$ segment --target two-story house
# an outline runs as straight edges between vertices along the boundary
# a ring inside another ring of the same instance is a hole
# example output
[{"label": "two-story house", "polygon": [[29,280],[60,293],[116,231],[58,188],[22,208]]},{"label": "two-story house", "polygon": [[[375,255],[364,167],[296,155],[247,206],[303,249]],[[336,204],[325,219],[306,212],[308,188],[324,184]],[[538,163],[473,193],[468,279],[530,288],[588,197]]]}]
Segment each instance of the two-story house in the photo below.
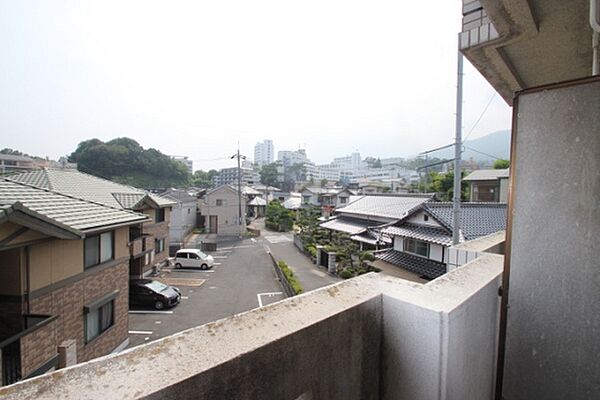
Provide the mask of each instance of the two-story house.
[{"label": "two-story house", "polygon": [[374,249],[391,245],[391,238],[379,235],[379,229],[398,222],[404,218],[424,203],[431,201],[433,197],[429,195],[368,195],[360,196],[344,207],[335,209],[334,217],[322,223],[320,227],[334,231],[347,233],[352,240],[359,242],[361,250]]},{"label": "two-story house", "polygon": [[0,179],[0,317],[1,383],[5,385],[61,367],[84,361],[122,349],[128,344],[128,295],[130,248],[130,228],[148,221],[149,216],[117,207],[112,207],[5,179]]},{"label": "two-story house", "polygon": [[508,198],[508,189],[509,169],[493,169],[489,170],[477,170],[472,172],[462,180],[470,183],[470,202],[499,202],[506,203]]},{"label": "two-story house", "polygon": [[[434,279],[448,272],[448,265],[451,261],[449,249],[453,241],[453,204],[449,202],[426,202],[393,225],[381,228],[381,233],[393,240],[393,246],[390,250],[375,254],[379,259],[402,268],[413,273],[416,277],[426,280]],[[487,236],[506,229],[507,207],[502,203],[462,203],[460,216],[460,243]]]},{"label": "two-story house", "polygon": [[325,206],[338,207],[342,207],[349,203],[349,199],[352,194],[349,190],[339,187],[328,188],[318,187],[310,187],[308,186],[303,188],[301,192],[302,202],[305,205]]},{"label": "two-story house", "polygon": [[[204,197],[200,199],[198,209],[204,224],[206,233],[216,234],[220,236],[237,236],[243,234],[246,230],[245,214],[247,206],[245,196],[241,194],[241,205],[240,202],[238,191],[229,185],[222,185],[206,193]],[[241,221],[240,218],[240,209],[241,211]]]},{"label": "two-story house", "polygon": [[22,173],[10,176],[12,180],[51,190],[111,207],[140,212],[148,216],[148,220],[130,230],[131,253],[130,270],[130,276],[138,278],[150,274],[154,266],[161,266],[168,262],[170,210],[177,203],[173,200],[149,192],[70,169],[43,169],[35,171]]},{"label": "two-story house", "polygon": [[170,247],[178,249],[182,246],[185,238],[196,226],[197,220],[197,196],[195,192],[182,189],[173,189],[173,188],[161,193],[161,196],[172,200],[176,203],[172,207],[170,213],[169,235]]}]

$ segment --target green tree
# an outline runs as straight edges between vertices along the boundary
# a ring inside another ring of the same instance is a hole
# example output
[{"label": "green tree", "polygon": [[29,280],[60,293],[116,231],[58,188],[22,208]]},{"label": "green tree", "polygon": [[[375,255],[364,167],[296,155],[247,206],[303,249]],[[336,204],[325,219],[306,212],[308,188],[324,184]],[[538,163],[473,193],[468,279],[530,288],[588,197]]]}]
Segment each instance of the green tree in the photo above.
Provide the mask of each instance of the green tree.
[{"label": "green tree", "polygon": [[267,205],[266,210],[265,216],[266,216],[265,222],[265,226],[269,229],[279,231],[288,231],[292,229],[294,220],[292,212],[284,207],[278,200],[273,200]]},{"label": "green tree", "polygon": [[190,175],[183,164],[174,160],[155,149],[145,149],[132,139],[123,137],[114,139],[105,143],[96,138],[80,142],[76,150],[68,157],[70,162],[77,162],[80,171],[133,186],[148,188],[161,188],[173,186],[187,186],[190,181]]},{"label": "green tree", "polygon": [[377,159],[373,164],[373,168],[382,168],[382,164],[380,159],[378,157]]},{"label": "green tree", "polygon": [[328,182],[328,180],[327,179],[323,179],[320,181],[320,185],[322,188],[326,186]]},{"label": "green tree", "polygon": [[498,159],[494,161],[493,165],[493,169],[505,169],[509,168],[510,164],[510,161],[508,160],[502,159]]},{"label": "green tree", "polygon": [[211,170],[207,172],[202,170],[198,170],[193,173],[192,179],[192,185],[201,188],[209,188],[213,187],[212,180],[213,175],[219,173],[215,170]]},{"label": "green tree", "polygon": [[[454,174],[453,171],[446,173],[440,173],[434,172],[430,173],[430,184],[429,188],[439,196],[440,200],[445,201],[453,201]],[[468,183],[461,180],[461,200],[465,202],[468,198]],[[461,176],[464,178],[466,172],[462,171]]]},{"label": "green tree", "polygon": [[277,162],[273,163],[267,164],[262,167],[260,171],[260,182],[265,185],[278,187],[280,186],[278,169],[281,164]]},{"label": "green tree", "polygon": [[0,150],[0,154],[13,155],[21,156],[25,154],[17,150],[14,150],[10,148],[2,148],[4,149]]}]

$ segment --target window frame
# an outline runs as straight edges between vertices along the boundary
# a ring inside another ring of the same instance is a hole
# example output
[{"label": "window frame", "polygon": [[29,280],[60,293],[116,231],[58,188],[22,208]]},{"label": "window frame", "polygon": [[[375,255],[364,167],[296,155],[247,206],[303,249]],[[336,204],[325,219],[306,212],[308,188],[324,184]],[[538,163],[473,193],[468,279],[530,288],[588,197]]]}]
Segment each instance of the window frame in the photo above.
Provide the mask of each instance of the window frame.
[{"label": "window frame", "polygon": [[155,253],[157,254],[161,253],[165,251],[165,247],[166,242],[165,238],[156,238],[155,241]]},{"label": "window frame", "polygon": [[[84,306],[83,320],[84,326],[83,333],[85,345],[89,344],[109,330],[111,327],[115,326],[115,320],[116,322],[115,313],[116,309],[115,300],[119,293],[119,289],[109,293],[99,299],[88,305]],[[88,328],[90,316],[97,313],[97,325],[98,329],[91,338],[88,335]],[[105,326],[103,325],[104,319],[104,307],[110,304],[110,322]]]},{"label": "window frame", "polygon": [[[115,259],[115,230],[103,232],[97,234],[88,236],[83,239],[83,262],[84,270],[109,262]],[[92,240],[93,239],[97,239],[98,243],[96,248],[97,256],[94,264],[87,265],[87,260],[88,252],[86,244],[88,240]],[[102,236],[108,233],[110,234],[111,242],[111,257],[105,260],[102,260]]]},{"label": "window frame", "polygon": [[[403,242],[405,252],[411,254],[421,257],[430,259],[430,243],[423,241],[411,238],[404,238],[404,244]],[[417,248],[418,244],[425,244],[426,246],[426,254],[422,254],[417,252]],[[414,243],[414,251],[411,251],[411,249],[409,245],[410,242]]]},{"label": "window frame", "polygon": [[166,219],[166,215],[165,208],[159,208],[155,210],[155,217],[154,222],[156,223],[160,223],[165,221]]}]

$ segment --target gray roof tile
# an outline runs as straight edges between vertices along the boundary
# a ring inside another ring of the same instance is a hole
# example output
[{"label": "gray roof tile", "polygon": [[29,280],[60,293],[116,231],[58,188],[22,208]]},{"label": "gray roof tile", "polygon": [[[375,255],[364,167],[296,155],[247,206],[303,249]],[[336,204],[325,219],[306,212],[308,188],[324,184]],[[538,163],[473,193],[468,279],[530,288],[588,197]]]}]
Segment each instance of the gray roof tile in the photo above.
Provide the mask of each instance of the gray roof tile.
[{"label": "gray roof tile", "polygon": [[343,215],[357,215],[369,217],[380,217],[394,219],[402,219],[415,209],[427,202],[431,201],[432,197],[400,196],[369,196],[367,195],[353,201],[344,207],[336,209],[336,214]]},{"label": "gray roof tile", "polygon": [[[506,204],[502,203],[461,203],[461,220],[460,229],[464,239],[469,240],[488,235],[506,229],[507,209]],[[450,231],[453,229],[453,204],[449,202],[441,202],[437,203],[428,203],[423,206],[428,213]]]},{"label": "gray roof tile", "polygon": [[450,246],[452,243],[452,234],[447,231],[448,230],[432,227],[424,226],[405,223],[400,226],[392,226],[382,229],[382,233],[394,236],[401,236],[421,240],[446,246]]},{"label": "gray roof tile", "polygon": [[434,279],[446,273],[446,265],[442,263],[416,256],[411,255],[406,253],[393,250],[389,250],[384,252],[375,253],[375,256],[379,259],[389,263],[400,267],[420,275],[428,279]]},{"label": "gray roof tile", "polygon": [[145,221],[148,219],[145,215],[119,208],[115,208],[85,200],[76,198],[48,190],[42,189],[7,179],[0,179],[0,212],[6,216],[13,210],[19,210],[57,226],[81,233],[87,230],[125,223],[133,223]]},{"label": "gray roof tile", "polygon": [[[49,189],[61,193],[113,207],[130,209],[137,205],[143,197],[147,195],[160,207],[166,207],[176,204],[173,200],[162,197],[130,186],[124,185],[91,175],[80,172],[76,170],[66,169],[44,169],[26,172],[10,176],[10,179],[45,189]],[[138,197],[137,203],[134,201]],[[123,199],[123,203],[119,202]]]},{"label": "gray roof tile", "polygon": [[493,181],[502,178],[509,178],[509,169],[492,169],[490,170],[476,170],[472,172],[463,179],[463,181],[482,181],[489,180]]}]

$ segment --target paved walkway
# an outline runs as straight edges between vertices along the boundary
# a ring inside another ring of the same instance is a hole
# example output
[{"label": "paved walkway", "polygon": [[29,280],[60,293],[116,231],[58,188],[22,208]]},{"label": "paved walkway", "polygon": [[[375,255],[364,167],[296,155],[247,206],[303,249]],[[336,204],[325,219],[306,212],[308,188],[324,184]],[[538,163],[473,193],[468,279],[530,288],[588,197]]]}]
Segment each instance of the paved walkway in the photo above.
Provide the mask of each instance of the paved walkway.
[{"label": "paved walkway", "polygon": [[[298,250],[294,245],[292,240],[283,242],[273,243],[265,242],[270,248],[273,255],[276,259],[285,261],[291,268],[306,292],[341,281],[341,278],[331,275],[322,267],[318,267],[307,257]],[[287,233],[285,235],[292,239],[291,234]],[[269,232],[269,237],[273,234]]]}]

